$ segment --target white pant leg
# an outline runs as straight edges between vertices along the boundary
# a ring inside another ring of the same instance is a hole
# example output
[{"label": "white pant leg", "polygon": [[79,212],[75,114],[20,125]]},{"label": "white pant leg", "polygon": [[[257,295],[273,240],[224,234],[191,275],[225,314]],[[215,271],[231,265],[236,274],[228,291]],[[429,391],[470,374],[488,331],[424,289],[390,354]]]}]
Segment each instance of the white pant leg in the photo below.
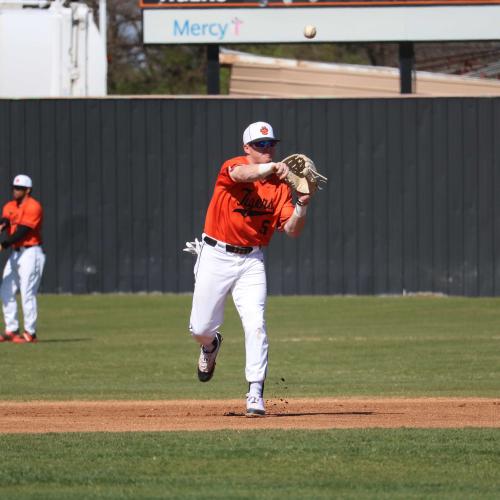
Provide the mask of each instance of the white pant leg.
[{"label": "white pant leg", "polygon": [[225,301],[236,277],[235,273],[236,269],[234,265],[235,257],[204,243],[195,265],[195,283],[189,329],[193,337],[200,343],[206,345],[210,344],[223,322]]},{"label": "white pant leg", "polygon": [[17,252],[12,252],[4,268],[2,283],[0,289],[0,294],[2,299],[2,303],[5,326],[5,330],[11,332],[19,330],[18,314],[18,310],[16,298],[16,294],[19,287],[19,283],[18,266],[17,262],[19,255]]},{"label": "white pant leg", "polygon": [[20,288],[24,319],[24,330],[31,334],[36,333],[37,309],[37,299],[36,295],[38,291],[41,280],[45,262],[45,255],[41,247],[35,246],[20,251],[21,255],[18,259],[18,268]]},{"label": "white pant leg", "polygon": [[246,362],[245,375],[248,382],[260,382],[265,380],[267,371],[268,357],[268,342],[264,317],[267,291],[267,286],[263,254],[261,250],[254,252],[245,259],[242,271],[232,290],[233,299],[240,316],[243,325],[245,336]]}]

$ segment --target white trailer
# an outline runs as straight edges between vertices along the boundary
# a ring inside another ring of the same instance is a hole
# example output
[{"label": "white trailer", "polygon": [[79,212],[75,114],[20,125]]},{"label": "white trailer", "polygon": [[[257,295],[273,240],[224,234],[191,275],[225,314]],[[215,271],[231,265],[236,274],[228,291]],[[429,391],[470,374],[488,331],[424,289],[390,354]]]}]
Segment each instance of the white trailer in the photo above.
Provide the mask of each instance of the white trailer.
[{"label": "white trailer", "polygon": [[20,1],[0,1],[0,98],[58,97],[79,96],[105,96],[107,83],[106,37],[100,34],[94,21],[92,13],[88,6],[82,3],[59,0]]}]

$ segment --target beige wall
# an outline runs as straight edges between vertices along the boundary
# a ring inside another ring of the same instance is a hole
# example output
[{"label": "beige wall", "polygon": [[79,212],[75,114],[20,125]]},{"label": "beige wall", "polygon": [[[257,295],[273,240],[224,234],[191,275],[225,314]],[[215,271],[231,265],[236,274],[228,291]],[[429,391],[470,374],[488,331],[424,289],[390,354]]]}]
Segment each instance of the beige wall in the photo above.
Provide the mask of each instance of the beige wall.
[{"label": "beige wall", "polygon": [[[231,67],[230,94],[236,96],[303,97],[382,97],[399,96],[399,71],[394,68],[387,68],[366,66],[318,63],[245,55],[226,54],[222,53],[220,57],[221,63]],[[424,72],[416,72],[416,94],[422,96],[471,96],[500,95],[500,81]]]}]

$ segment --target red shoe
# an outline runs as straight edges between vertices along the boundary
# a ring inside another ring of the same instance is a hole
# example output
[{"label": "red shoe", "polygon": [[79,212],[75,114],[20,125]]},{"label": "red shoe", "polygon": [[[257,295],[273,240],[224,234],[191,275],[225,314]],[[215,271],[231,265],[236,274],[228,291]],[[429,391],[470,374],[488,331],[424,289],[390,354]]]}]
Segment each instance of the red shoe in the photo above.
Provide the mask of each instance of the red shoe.
[{"label": "red shoe", "polygon": [[2,335],[0,335],[0,342],[14,342],[16,338],[20,338],[19,336],[19,332],[18,330],[13,332],[9,331],[4,331],[6,332]]},{"label": "red shoe", "polygon": [[27,332],[23,332],[22,336],[16,336],[15,335],[11,342],[18,343],[36,343],[37,339],[36,334],[32,334],[32,335]]}]

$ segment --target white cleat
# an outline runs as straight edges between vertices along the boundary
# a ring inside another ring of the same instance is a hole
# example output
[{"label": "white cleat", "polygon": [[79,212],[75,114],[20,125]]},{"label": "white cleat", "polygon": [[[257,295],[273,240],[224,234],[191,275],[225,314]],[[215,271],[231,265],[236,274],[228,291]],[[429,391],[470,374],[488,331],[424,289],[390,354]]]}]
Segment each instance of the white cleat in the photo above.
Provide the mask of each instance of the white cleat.
[{"label": "white cleat", "polygon": [[212,377],[215,369],[216,362],[216,358],[221,346],[222,340],[222,336],[217,332],[212,345],[213,346],[208,346],[213,348],[212,352],[207,352],[206,348],[203,345],[200,350],[200,354],[198,362],[198,378],[201,382],[205,382],[209,381]]},{"label": "white cleat", "polygon": [[264,398],[247,394],[246,413],[246,417],[260,417],[265,416]]}]

